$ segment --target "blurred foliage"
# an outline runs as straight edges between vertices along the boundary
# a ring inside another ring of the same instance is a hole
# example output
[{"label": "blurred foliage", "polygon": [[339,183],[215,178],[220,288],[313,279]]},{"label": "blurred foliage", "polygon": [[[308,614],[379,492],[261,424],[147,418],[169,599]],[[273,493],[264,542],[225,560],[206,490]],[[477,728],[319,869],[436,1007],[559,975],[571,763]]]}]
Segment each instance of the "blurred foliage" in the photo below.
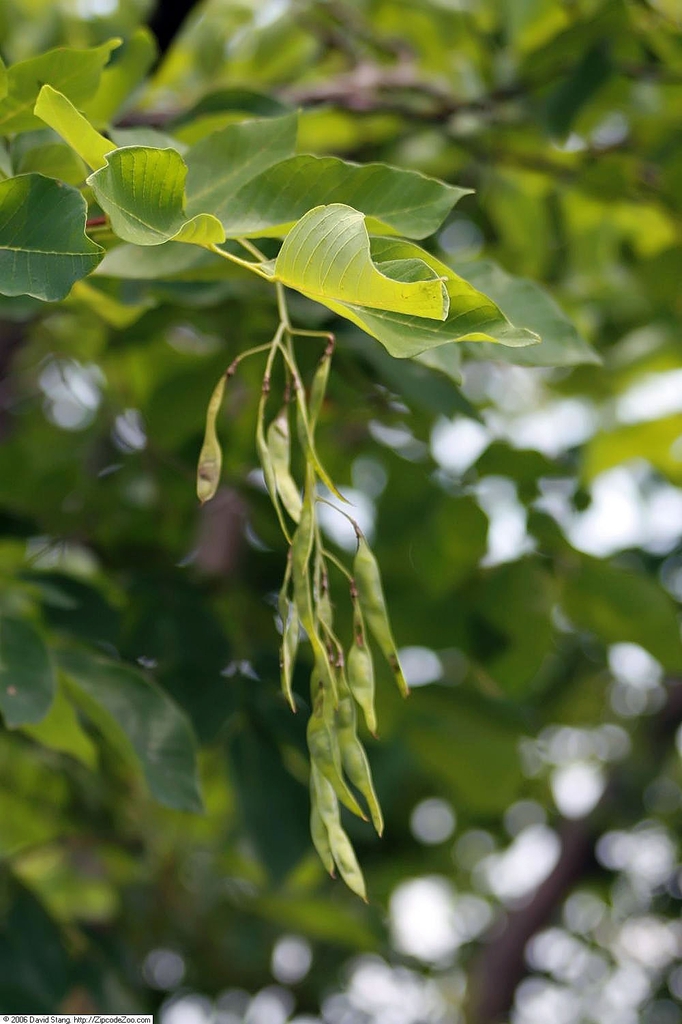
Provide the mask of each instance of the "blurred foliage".
[{"label": "blurred foliage", "polygon": [[[117,114],[117,144],[153,144],[165,132],[182,149],[230,123],[300,107],[299,151],[396,164],[470,189],[426,248],[497,302],[511,320],[553,339],[525,349],[471,342],[435,350],[423,361],[400,360],[328,310],[293,295],[291,311],[310,327],[337,330],[337,345],[317,443],[333,479],[348,493],[377,553],[412,694],[407,702],[394,693],[387,671],[377,679],[381,742],[366,741],[387,823],[382,841],[363,822],[346,821],[367,878],[369,906],[327,877],[310,846],[304,721],[291,714],[279,691],[275,607],[286,552],[257,473],[253,439],[260,368],[243,363],[222,416],[224,485],[213,502],[198,510],[192,483],[207,401],[217,377],[242,349],[268,341],[276,308],[268,291],[239,271],[223,273],[197,248],[182,265],[112,249],[99,275],[57,307],[26,297],[0,298],[0,713],[0,1008],[5,1012],[160,1012],[165,1024],[211,1019],[271,1024],[308,1015],[328,1021],[681,1024],[682,962],[679,927],[682,770],[679,762],[682,566],[682,350],[679,345],[682,188],[682,13],[677,0],[287,0],[214,0],[194,6],[169,51],[157,62],[145,0],[7,0],[0,6],[0,54],[8,66],[56,46],[99,47],[115,36],[123,39],[85,111],[98,124]],[[81,182],[83,165],[53,134],[37,129],[0,143],[0,175],[34,171],[47,156],[63,181]],[[342,556],[352,540],[330,512],[325,529]],[[550,905],[533,920],[535,887],[549,875]],[[344,636],[352,630],[343,594],[332,592]],[[589,838],[587,855],[569,860],[576,827]],[[308,378],[320,355],[313,342],[298,354]],[[293,684],[305,701],[305,664]],[[561,848],[567,869],[549,874]],[[25,723],[15,728],[16,697]]]}]

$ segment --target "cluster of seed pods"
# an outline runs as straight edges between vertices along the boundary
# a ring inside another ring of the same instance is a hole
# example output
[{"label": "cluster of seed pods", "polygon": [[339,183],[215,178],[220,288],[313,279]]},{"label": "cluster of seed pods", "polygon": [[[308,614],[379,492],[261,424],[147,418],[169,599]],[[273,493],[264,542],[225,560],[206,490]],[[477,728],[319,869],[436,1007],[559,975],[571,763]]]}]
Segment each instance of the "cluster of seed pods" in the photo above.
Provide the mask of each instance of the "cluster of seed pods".
[{"label": "cluster of seed pods", "polygon": [[[358,734],[357,709],[361,710],[370,733],[376,736],[374,665],[369,640],[370,635],[388,662],[402,695],[408,692],[389,621],[378,564],[362,532],[353,520],[358,545],[349,571],[323,545],[317,515],[319,482],[343,500],[320,463],[313,438],[328,381],[333,342],[331,336],[312,379],[307,397],[295,360],[291,332],[281,324],[271,344],[244,354],[231,365],[216,386],[208,405],[205,436],[198,464],[197,493],[202,503],[213,497],[219,484],[222,458],[215,425],[227,381],[243,356],[269,349],[258,414],[256,443],[265,483],[289,547],[285,575],[277,602],[282,631],[280,652],[281,688],[294,713],[298,709],[293,687],[293,673],[302,636],[310,642],[313,664],[310,683],[310,717],[306,731],[310,760],[311,837],[325,868],[334,876],[336,868],[350,889],[366,900],[365,883],[355,852],[341,821],[340,804],[366,821],[369,816],[379,836],[383,830],[383,818],[372,780],[368,758]],[[353,635],[346,647],[336,636],[327,567],[329,557],[346,574],[352,607]],[[265,428],[265,416],[273,362],[278,353],[284,358],[287,380],[282,407]],[[299,488],[291,472],[291,437],[289,409],[292,397],[296,411],[296,434],[305,458],[305,482]]]}]

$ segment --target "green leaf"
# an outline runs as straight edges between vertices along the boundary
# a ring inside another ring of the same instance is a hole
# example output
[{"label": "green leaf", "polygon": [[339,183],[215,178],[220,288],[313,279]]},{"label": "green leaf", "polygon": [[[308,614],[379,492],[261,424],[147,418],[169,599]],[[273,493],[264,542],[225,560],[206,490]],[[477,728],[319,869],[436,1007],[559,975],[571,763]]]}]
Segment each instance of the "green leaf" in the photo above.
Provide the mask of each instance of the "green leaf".
[{"label": "green leaf", "polygon": [[313,206],[342,203],[365,214],[368,231],[378,234],[396,234],[422,239],[436,231],[457,201],[473,190],[454,187],[414,171],[402,170],[378,163],[361,166],[335,158],[299,155],[277,163],[250,181],[238,192],[222,220],[229,237],[282,237]]},{"label": "green leaf", "polygon": [[260,728],[257,722],[249,720],[244,728],[234,731],[229,737],[228,750],[236,794],[244,826],[270,878],[276,883],[281,882],[310,849],[308,796],[304,788],[285,768],[281,751],[269,733]]},{"label": "green leaf", "polygon": [[34,110],[36,115],[63,138],[91,169],[95,170],[106,165],[106,155],[116,148],[114,144],[96,131],[84,116],[78,112],[71,102],[62,93],[45,84],[40,92]]},{"label": "green leaf", "polygon": [[3,912],[0,927],[0,962],[2,969],[0,980],[3,1013],[20,1013],[30,993],[30,1005],[35,1007],[34,1014],[52,1014],[56,1006],[61,1006],[67,994],[73,988],[75,970],[66,947],[68,942],[39,899],[10,873],[6,882],[3,878],[2,892]]},{"label": "green leaf", "polygon": [[115,143],[117,148],[139,146],[156,149],[175,149],[183,158],[189,149],[184,143],[162,131],[145,125],[136,125],[128,128],[113,127],[109,129],[109,135]]},{"label": "green leaf", "polygon": [[5,141],[0,138],[0,178],[8,178],[13,175],[12,162]]},{"label": "green leaf", "polygon": [[156,247],[134,245],[125,243],[109,250],[97,270],[96,275],[133,280],[153,280],[182,277],[183,281],[191,280],[196,272],[200,273],[203,268],[216,268],[216,273],[212,276],[223,277],[233,269],[225,259],[205,250],[170,242]]},{"label": "green leaf", "polygon": [[682,434],[682,416],[677,413],[660,419],[621,425],[612,430],[600,430],[590,440],[583,450],[583,479],[589,481],[601,473],[625,462],[636,460],[646,460],[676,484],[682,482],[682,462],[678,456],[678,442]]},{"label": "green leaf", "polygon": [[2,826],[0,833],[0,858],[16,856],[22,849],[45,845],[65,832],[64,823],[54,808],[46,807],[43,801],[38,799],[28,800],[25,794],[17,794],[0,787],[0,819]]},{"label": "green leaf", "polygon": [[377,936],[365,919],[358,918],[354,913],[355,907],[333,902],[322,894],[318,896],[307,895],[292,886],[293,891],[261,896],[251,905],[253,912],[275,923],[281,928],[296,932],[323,943],[347,946],[356,954],[361,950],[374,951],[377,946]]},{"label": "green leaf", "polygon": [[251,114],[257,117],[273,117],[290,113],[289,107],[267,94],[240,87],[228,87],[207,93],[195,104],[172,121],[172,128],[174,129],[186,124],[190,124],[200,118],[218,114],[233,113]]},{"label": "green leaf", "polygon": [[187,211],[191,215],[210,209],[220,220],[229,218],[233,196],[250,179],[293,153],[296,141],[297,125],[297,113],[290,113],[279,117],[260,119],[231,125],[203,139],[191,147],[186,156],[188,170],[187,185]]},{"label": "green leaf", "polygon": [[109,156],[106,165],[94,173],[87,179],[100,205],[110,218],[112,229],[123,240],[142,245],[158,245],[170,240],[210,247],[224,240],[224,231],[219,221],[212,214],[200,213],[187,219],[184,212],[184,190],[187,168],[181,156],[173,149],[162,149],[134,146],[113,151]]},{"label": "green leaf", "polygon": [[69,145],[56,140],[52,131],[45,129],[45,135],[51,136],[50,140],[44,143],[40,142],[25,149],[17,143],[33,138],[43,133],[26,133],[18,137],[12,148],[15,173],[9,177],[33,173],[39,173],[47,177],[56,179],[60,182],[80,188],[88,172],[83,161]]},{"label": "green leaf", "polygon": [[144,297],[142,301],[130,304],[121,302],[112,295],[92,286],[89,282],[81,281],[74,285],[69,301],[76,300],[94,311],[106,323],[117,329],[124,329],[136,321],[155,304],[154,299],[148,296]]},{"label": "green leaf", "polygon": [[550,94],[546,108],[546,119],[551,132],[557,137],[564,137],[568,134],[580,112],[602,88],[615,71],[609,55],[608,40],[600,39],[591,47],[574,67],[571,72]]},{"label": "green leaf", "polygon": [[41,636],[30,623],[3,616],[0,620],[0,709],[8,728],[39,722],[45,717],[55,696],[56,684],[55,675],[47,649]]},{"label": "green leaf", "polygon": [[461,803],[477,812],[496,814],[507,808],[517,795],[522,783],[518,753],[519,731],[514,722],[509,722],[490,704],[476,704],[464,694],[456,696],[452,691],[433,686],[416,691],[411,699],[410,718],[411,724],[406,737],[410,749],[417,761],[433,777],[442,781]]},{"label": "green leaf", "polygon": [[97,91],[81,108],[88,118],[99,125],[108,125],[121,108],[130,101],[131,95],[142,82],[156,60],[158,48],[155,37],[146,26],[141,26],[125,41],[107,67],[103,70]]},{"label": "green leaf", "polygon": [[7,95],[8,87],[8,73],[5,64],[0,57],[0,101]]},{"label": "green leaf", "polygon": [[95,768],[97,761],[97,751],[91,740],[82,729],[74,709],[64,693],[64,688],[60,686],[47,716],[37,724],[23,726],[22,731],[43,745],[60,752],[72,756],[90,768]]},{"label": "green leaf", "polygon": [[355,302],[325,303],[380,341],[392,355],[398,358],[413,357],[436,347],[465,340],[498,342],[504,345],[531,345],[537,343],[537,335],[526,329],[514,327],[494,302],[456,274],[447,266],[413,243],[374,238],[372,242],[372,253],[380,270],[393,277],[417,278],[422,274],[421,265],[425,265],[444,280],[449,300],[449,312],[444,322],[435,322],[422,316],[359,307]]},{"label": "green leaf", "polygon": [[198,812],[203,810],[197,775],[195,740],[191,727],[185,715],[161,688],[151,682],[140,672],[127,665],[83,652],[73,651],[60,656],[60,664],[70,684],[70,695],[119,750],[125,751],[131,747],[140,763],[151,792],[159,802],[179,810]]},{"label": "green leaf", "polygon": [[311,209],[287,235],[274,265],[275,279],[332,308],[349,303],[403,313],[414,311],[423,317],[444,320],[448,311],[448,295],[439,277],[421,260],[410,260],[409,280],[398,280],[380,271],[372,260],[364,214],[342,204],[332,204]]},{"label": "green leaf", "polygon": [[468,354],[479,359],[502,360],[520,365],[537,366],[567,366],[585,363],[600,364],[601,358],[580,334],[573,323],[544,289],[529,280],[512,276],[490,261],[481,261],[458,267],[458,272],[475,287],[489,295],[513,322],[536,333],[542,342],[532,348],[510,351],[492,349],[488,344],[471,346]]},{"label": "green leaf", "polygon": [[0,135],[31,130],[42,127],[42,123],[32,112],[42,85],[49,84],[64,94],[72,103],[79,105],[89,98],[97,89],[102,71],[112,52],[120,43],[120,39],[111,39],[98,47],[87,49],[56,48],[38,56],[11,66],[7,73],[7,94],[0,102]]},{"label": "green leaf", "polygon": [[48,301],[61,300],[67,295],[75,281],[86,276],[96,267],[103,255],[103,250],[85,235],[86,203],[79,190],[39,174],[27,174],[0,182],[0,293],[6,295],[29,295]]},{"label": "green leaf", "polygon": [[[454,362],[447,370],[436,366],[420,365],[421,357],[411,360],[396,360],[379,344],[368,344],[367,336],[358,330],[352,330],[337,333],[337,340],[344,348],[354,352],[358,358],[367,362],[378,375],[378,379],[412,406],[423,408],[430,412],[450,416],[462,410],[463,397],[453,383],[461,383],[461,375],[455,368]],[[457,354],[457,348],[451,347]]]},{"label": "green leaf", "polygon": [[682,644],[677,613],[672,600],[652,578],[629,571],[612,564],[584,557],[577,572],[567,576],[562,601],[565,611],[573,622],[597,635],[604,643],[631,642],[638,643],[652,654],[668,671],[678,673],[682,670]]}]

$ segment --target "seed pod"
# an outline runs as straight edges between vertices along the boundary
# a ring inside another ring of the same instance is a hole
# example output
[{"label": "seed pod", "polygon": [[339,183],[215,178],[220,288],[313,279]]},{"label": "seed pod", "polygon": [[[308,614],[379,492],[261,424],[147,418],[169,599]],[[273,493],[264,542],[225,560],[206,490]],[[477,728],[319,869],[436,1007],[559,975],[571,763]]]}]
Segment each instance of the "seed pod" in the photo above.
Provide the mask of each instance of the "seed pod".
[{"label": "seed pod", "polygon": [[298,647],[300,630],[300,622],[296,605],[290,601],[287,595],[288,585],[288,578],[286,578],[278,599],[278,608],[282,624],[282,639],[280,649],[280,669],[282,689],[285,696],[293,711],[297,712],[292,689],[293,671]]},{"label": "seed pod", "polygon": [[259,415],[256,431],[256,445],[267,489],[271,500],[276,509],[279,509],[279,505],[277,491],[277,484],[271,456],[264,434],[262,420]]},{"label": "seed pod", "polygon": [[329,831],[329,838],[332,854],[342,877],[348,887],[354,892],[367,904],[367,899],[365,881],[350,840],[343,828],[339,824],[338,828]]},{"label": "seed pod", "polygon": [[266,441],[275,480],[275,485],[285,509],[295,522],[299,522],[302,504],[300,493],[290,472],[290,437],[287,407],[285,406],[271,423],[268,428]]},{"label": "seed pod", "polygon": [[342,877],[350,889],[367,902],[365,882],[351,843],[341,824],[337,799],[332,786],[313,764],[311,770],[311,783],[314,788],[317,800],[316,805],[323,823],[326,828],[331,853]]},{"label": "seed pod", "polygon": [[370,811],[371,818],[378,835],[382,835],[384,824],[380,805],[372,781],[370,768],[366,753],[357,734],[357,723],[354,703],[350,691],[342,689],[336,716],[337,734],[343,767],[350,781],[364,796]]},{"label": "seed pod", "polygon": [[334,345],[333,339],[330,339],[329,343],[316,369],[311,386],[309,401],[309,416],[311,425],[313,429],[317,422],[323,403],[329,376],[331,357]]},{"label": "seed pod", "polygon": [[311,789],[315,793],[317,809],[324,824],[328,830],[340,824],[340,812],[338,798],[333,788],[314,762],[311,765],[310,781]]},{"label": "seed pod", "polygon": [[[341,774],[341,760],[336,735],[330,728],[324,712],[324,692],[320,688],[307,729],[307,739],[311,760],[332,786],[338,798],[346,807],[363,820],[367,819]],[[315,681],[315,672],[312,677]]]},{"label": "seed pod", "polygon": [[318,805],[318,797],[311,775],[310,792],[311,805],[310,822],[311,837],[316,850],[325,868],[332,877],[334,877],[334,863],[327,829],[321,816]]},{"label": "seed pod", "polygon": [[360,610],[355,600],[354,607],[354,641],[351,647],[346,661],[347,679],[350,689],[355,700],[363,712],[367,727],[373,736],[377,736],[377,723],[375,707],[375,686],[372,656],[366,642]]},{"label": "seed pod", "polygon": [[197,475],[197,494],[199,501],[203,504],[213,498],[219,485],[222,465],[222,451],[216,432],[216,420],[223,398],[226,380],[225,374],[219,380],[214,389],[208,404],[206,417],[205,434],[198,462]]},{"label": "seed pod", "polygon": [[358,548],[354,561],[353,571],[360,606],[363,617],[388,662],[402,696],[408,696],[409,689],[400,665],[386,607],[378,564],[363,535],[358,537]]},{"label": "seed pod", "polygon": [[327,573],[322,558],[318,551],[316,557],[315,570],[316,611],[318,620],[328,634],[333,630],[333,611],[329,593],[329,585]]},{"label": "seed pod", "polygon": [[297,606],[302,624],[310,637],[315,631],[312,597],[309,574],[309,565],[314,536],[314,510],[315,506],[314,485],[314,473],[309,465],[306,471],[306,485],[299,522],[292,539],[291,554],[292,576],[295,602]]},{"label": "seed pod", "polygon": [[306,485],[299,524],[292,539],[291,559],[294,602],[298,611],[300,622],[308,635],[313,651],[315,662],[315,672],[336,704],[336,685],[333,672],[326,652],[317,632],[314,612],[309,570],[310,559],[314,537],[314,512],[315,506],[314,483],[314,471],[309,464],[306,471]]}]

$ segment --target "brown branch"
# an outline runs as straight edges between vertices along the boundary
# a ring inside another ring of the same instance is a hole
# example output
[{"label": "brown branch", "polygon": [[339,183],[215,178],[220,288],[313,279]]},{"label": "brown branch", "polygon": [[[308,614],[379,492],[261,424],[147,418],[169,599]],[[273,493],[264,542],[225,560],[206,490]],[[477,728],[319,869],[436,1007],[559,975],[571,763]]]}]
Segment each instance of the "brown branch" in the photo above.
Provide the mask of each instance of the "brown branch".
[{"label": "brown branch", "polygon": [[564,821],[560,827],[561,853],[555,868],[526,905],[508,914],[503,931],[483,949],[482,954],[474,964],[470,976],[472,1019],[477,1024],[494,1024],[507,1018],[517,986],[527,972],[525,961],[525,948],[529,940],[550,921],[566,895],[594,862],[595,817],[603,807],[605,795],[590,820]]},{"label": "brown branch", "polygon": [[[604,818],[613,805],[615,796],[619,791],[629,792],[627,781],[628,766],[626,762],[614,771],[598,804],[589,817],[576,821],[562,821],[559,827],[561,853],[555,868],[525,905],[509,913],[502,929],[492,932],[493,936],[474,962],[470,975],[470,1020],[476,1024],[498,1024],[508,1018],[516,989],[526,974],[525,949],[531,937],[551,922],[566,896],[596,863],[594,852],[595,843],[603,830]],[[642,723],[640,730],[644,734],[647,765],[651,777],[656,775],[670,752],[670,744],[682,719],[682,683],[678,680],[669,680],[666,704],[653,719]]]},{"label": "brown branch", "polygon": [[[389,67],[366,61],[360,62],[350,71],[332,78],[282,90],[281,95],[284,100],[295,105],[310,106],[329,104],[355,111],[391,111],[414,117],[439,121],[460,112],[489,111],[499,104],[521,96],[527,88],[520,84],[497,89],[478,98],[461,99],[454,96],[448,86],[437,81],[424,78],[411,60],[403,60]],[[429,105],[423,109],[414,109],[391,94],[401,90],[412,93],[415,98]]]}]

